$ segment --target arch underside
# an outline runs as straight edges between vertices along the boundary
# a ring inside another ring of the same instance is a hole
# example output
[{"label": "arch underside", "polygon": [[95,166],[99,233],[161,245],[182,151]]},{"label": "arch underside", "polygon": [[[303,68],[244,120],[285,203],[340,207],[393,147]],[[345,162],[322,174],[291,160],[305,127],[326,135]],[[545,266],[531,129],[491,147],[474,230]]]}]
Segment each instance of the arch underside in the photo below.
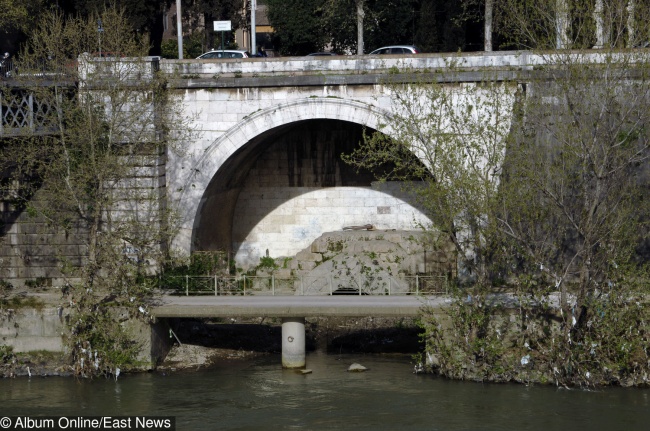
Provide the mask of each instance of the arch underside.
[{"label": "arch underside", "polygon": [[[284,107],[284,115],[277,115],[281,108],[259,115],[220,139],[208,149],[197,171],[207,178],[211,165],[214,172],[201,193],[200,204],[196,209],[192,231],[191,251],[226,250],[234,252],[238,266],[246,267],[255,266],[262,256],[280,257],[294,255],[307,247],[324,232],[339,231],[345,226],[372,224],[378,229],[416,229],[416,224],[429,222],[413,203],[414,199],[396,183],[375,183],[372,172],[357,172],[341,160],[341,154],[350,152],[362,138],[364,128],[377,129],[387,116],[373,108],[357,102],[322,100],[320,106],[310,99],[307,103]],[[223,147],[234,142],[234,149],[224,158]],[[201,190],[195,178],[188,190],[196,193]]]}]

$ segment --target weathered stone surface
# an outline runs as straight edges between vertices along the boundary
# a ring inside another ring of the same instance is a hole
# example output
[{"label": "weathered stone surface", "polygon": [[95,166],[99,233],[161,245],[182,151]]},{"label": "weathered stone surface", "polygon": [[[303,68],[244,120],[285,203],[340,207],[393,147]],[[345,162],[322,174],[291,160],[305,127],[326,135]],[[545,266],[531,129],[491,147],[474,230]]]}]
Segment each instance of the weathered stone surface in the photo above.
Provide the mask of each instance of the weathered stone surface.
[{"label": "weathered stone surface", "polygon": [[[439,288],[447,277],[456,273],[455,253],[450,253],[445,262],[434,262],[434,256],[448,256],[441,250],[433,251],[434,245],[427,245],[427,234],[421,231],[391,231],[388,237],[385,232],[377,231],[368,232],[351,230],[326,233],[316,239],[312,245],[298,254],[292,262],[293,273],[301,279],[295,283],[295,292],[311,295],[338,293],[345,291],[360,292],[371,294],[395,294],[411,292],[422,289],[432,289],[432,282]],[[314,266],[313,258],[314,250],[327,250],[322,253],[322,262]],[[416,273],[424,277],[417,286],[414,277]],[[428,248],[428,253],[426,259],[424,251]]]},{"label": "weathered stone surface", "polygon": [[23,352],[40,350],[61,352],[63,348],[62,336],[68,331],[65,325],[63,310],[50,306],[39,310],[31,308],[22,308],[14,310],[5,309],[1,310],[0,321],[0,344],[11,346],[15,352]]},{"label": "weathered stone surface", "polygon": [[356,241],[347,247],[350,252],[357,253],[387,253],[395,249],[397,245],[388,241],[381,239],[379,240],[376,239],[372,240]]},{"label": "weathered stone surface", "polygon": [[304,261],[298,263],[299,269],[302,271],[309,271],[313,270],[317,266],[316,262],[310,261]]},{"label": "weathered stone surface", "polygon": [[292,277],[292,272],[290,268],[281,268],[277,270],[276,270],[274,274],[275,278],[278,279],[288,279]]},{"label": "weathered stone surface", "polygon": [[321,262],[323,259],[323,255],[320,253],[313,253],[306,250],[302,250],[295,256],[296,260],[303,262]]}]

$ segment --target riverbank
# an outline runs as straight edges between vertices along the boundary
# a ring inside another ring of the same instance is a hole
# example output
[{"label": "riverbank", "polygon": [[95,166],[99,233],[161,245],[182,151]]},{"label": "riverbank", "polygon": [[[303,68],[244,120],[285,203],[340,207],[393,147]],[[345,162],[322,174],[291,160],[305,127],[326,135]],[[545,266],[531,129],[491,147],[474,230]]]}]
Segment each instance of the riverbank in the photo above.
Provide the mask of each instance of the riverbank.
[{"label": "riverbank", "polygon": [[[268,318],[244,319],[234,317],[230,319],[170,319],[169,323],[172,346],[164,361],[156,366],[156,370],[171,372],[179,370],[198,370],[208,368],[225,360],[245,360],[281,352],[281,320]],[[389,354],[396,353],[414,355],[423,349],[419,341],[420,330],[412,318],[380,318],[364,317],[360,318],[315,318],[306,320],[306,346],[308,352],[320,351],[332,354]],[[0,373],[4,378],[27,376],[71,376],[73,372],[69,356],[63,353],[40,351],[15,353],[6,348],[0,358]],[[129,370],[135,372],[146,370]]]},{"label": "riverbank", "polygon": [[[176,340],[164,362],[156,368],[162,370],[201,369],[224,360],[242,360],[281,352],[281,319],[241,319],[233,318],[227,321],[220,319],[175,319],[170,322]],[[420,331],[414,319],[401,318],[397,319],[363,317],[365,318],[315,318],[306,320],[306,348],[308,352],[319,351],[331,354],[390,354],[394,353],[415,354],[422,350],[419,338]]]},{"label": "riverbank", "polygon": [[[645,350],[637,348],[611,349],[616,338],[601,337],[599,342],[576,345],[577,354],[566,349],[573,346],[570,339],[564,340],[564,351],[559,351],[563,333],[559,330],[561,314],[529,306],[524,314],[511,297],[500,295],[501,300],[508,299],[507,307],[502,307],[491,298],[458,301],[449,311],[439,314],[432,309],[423,310],[421,318],[428,332],[428,353],[421,342],[422,330],[413,318],[338,318],[330,317],[306,319],[306,352],[323,352],[329,354],[393,354],[422,355],[418,369],[453,380],[488,382],[511,382],[572,387],[619,386],[649,387],[650,382],[645,363]],[[239,361],[281,353],[281,318],[243,318],[234,316],[220,319],[158,319],[155,334],[165,346],[164,359],[152,367],[150,362],[140,362],[140,369],[122,368],[121,372],[149,371],[155,369],[166,372],[206,369],[224,361]],[[6,311],[2,320],[3,341],[22,342],[23,349],[27,342],[55,345],[51,341],[57,339],[61,351],[65,350],[62,333],[65,329],[66,311],[60,307],[60,298],[51,295],[56,301],[42,302],[39,309],[17,308]],[[25,352],[7,345],[0,345],[0,375],[4,377],[37,376],[69,376],[73,374],[72,362],[66,354],[42,350]],[[597,369],[589,365],[604,351],[616,351],[621,358],[618,363],[609,362]],[[463,316],[474,325],[484,321],[484,333],[479,332],[477,326],[469,331],[456,320],[451,319],[450,315]],[[151,327],[145,323],[138,327],[142,339],[152,339]],[[572,371],[569,353],[580,360],[579,365],[585,367],[579,372]],[[615,308],[609,307],[606,316],[615,316]],[[521,324],[522,315],[526,317],[526,325]],[[624,308],[626,315],[631,312]]]},{"label": "riverbank", "polygon": [[69,377],[73,375],[73,370],[70,359],[68,355],[60,352],[37,351],[33,352],[21,352],[19,353],[7,352],[0,355],[0,374],[3,378],[26,377],[41,377],[62,376]]}]

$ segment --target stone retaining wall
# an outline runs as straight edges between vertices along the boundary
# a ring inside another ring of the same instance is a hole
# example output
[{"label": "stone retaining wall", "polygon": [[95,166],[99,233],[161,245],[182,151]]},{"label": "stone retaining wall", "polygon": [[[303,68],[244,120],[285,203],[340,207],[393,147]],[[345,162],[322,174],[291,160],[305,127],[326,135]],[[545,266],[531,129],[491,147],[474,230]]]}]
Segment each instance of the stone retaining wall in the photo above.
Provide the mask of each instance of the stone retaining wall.
[{"label": "stone retaining wall", "polygon": [[26,352],[43,350],[61,353],[64,349],[63,337],[67,331],[63,309],[56,307],[46,307],[41,309],[27,308],[13,309],[0,309],[0,345],[10,346],[14,352]]}]

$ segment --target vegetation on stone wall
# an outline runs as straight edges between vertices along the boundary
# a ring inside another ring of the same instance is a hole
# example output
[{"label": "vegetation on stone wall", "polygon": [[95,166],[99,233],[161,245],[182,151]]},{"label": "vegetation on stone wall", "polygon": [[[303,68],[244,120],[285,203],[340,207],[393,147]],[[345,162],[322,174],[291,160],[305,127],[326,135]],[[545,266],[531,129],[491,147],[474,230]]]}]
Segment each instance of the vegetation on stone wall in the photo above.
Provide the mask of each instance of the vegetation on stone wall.
[{"label": "vegetation on stone wall", "polygon": [[[128,318],[148,319],[147,300],[155,286],[154,269],[168,258],[164,246],[174,233],[173,207],[164,204],[164,193],[158,186],[158,166],[167,151],[175,151],[175,141],[185,136],[184,121],[164,90],[165,82],[143,58],[149,47],[148,40],[133,32],[123,12],[114,8],[86,18],[67,19],[56,13],[45,15],[20,56],[18,82],[22,90],[30,93],[44,109],[39,114],[46,118],[42,126],[3,142],[0,170],[11,174],[10,191],[18,208],[40,220],[47,246],[57,255],[61,274],[69,281],[63,292],[70,305],[70,349],[77,375],[90,376],[101,373],[115,373],[118,368],[134,364],[137,349],[123,325]],[[81,244],[80,254],[86,254],[80,265],[66,260],[57,250],[62,241],[74,239],[73,244]],[[100,51],[107,56],[99,60],[92,60]],[[115,309],[124,310],[122,319],[116,316]],[[101,19],[103,32],[97,33],[97,23]]]}]

